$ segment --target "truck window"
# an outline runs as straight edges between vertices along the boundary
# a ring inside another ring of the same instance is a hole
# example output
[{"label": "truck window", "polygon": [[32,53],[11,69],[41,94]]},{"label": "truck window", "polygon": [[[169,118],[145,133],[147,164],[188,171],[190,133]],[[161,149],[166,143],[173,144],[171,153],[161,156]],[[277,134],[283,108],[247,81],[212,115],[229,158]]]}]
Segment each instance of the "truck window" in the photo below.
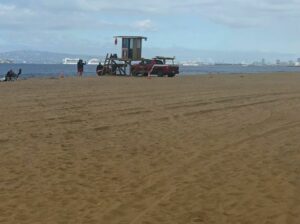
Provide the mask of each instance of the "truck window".
[{"label": "truck window", "polygon": [[163,62],[159,60],[155,60],[155,63],[158,64],[163,64]]}]

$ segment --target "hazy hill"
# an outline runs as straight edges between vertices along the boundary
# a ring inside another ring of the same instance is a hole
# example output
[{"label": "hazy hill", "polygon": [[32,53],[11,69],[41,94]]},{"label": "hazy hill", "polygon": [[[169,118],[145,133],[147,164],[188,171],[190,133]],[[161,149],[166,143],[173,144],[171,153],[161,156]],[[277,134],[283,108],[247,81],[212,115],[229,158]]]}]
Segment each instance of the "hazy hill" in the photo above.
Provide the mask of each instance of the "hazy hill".
[{"label": "hazy hill", "polygon": [[58,53],[42,51],[29,51],[25,50],[23,51],[16,51],[6,52],[0,53],[0,59],[7,59],[11,60],[15,63],[22,63],[43,64],[61,64],[63,59],[66,58],[81,58],[84,60],[88,60],[92,58],[98,58],[102,59],[104,57],[102,56],[88,55],[72,54],[62,53]]},{"label": "hazy hill", "polygon": [[[264,58],[267,62],[271,62],[275,63],[276,60],[279,59],[283,61],[296,60],[300,56],[296,54],[289,54],[269,52],[249,52],[227,51],[195,50],[180,48],[145,48],[142,55],[146,58],[151,58],[158,55],[165,56],[176,56],[177,61],[196,60],[204,62],[222,62],[233,63],[261,61]],[[33,51],[25,50],[23,51],[13,51],[0,53],[0,59],[6,59],[11,60],[15,63],[19,63],[48,64],[61,64],[64,58],[80,58],[87,61],[92,58],[104,59],[104,55],[86,55],[78,54],[58,53],[43,51]],[[104,49],[103,52],[114,52],[114,49]]]}]

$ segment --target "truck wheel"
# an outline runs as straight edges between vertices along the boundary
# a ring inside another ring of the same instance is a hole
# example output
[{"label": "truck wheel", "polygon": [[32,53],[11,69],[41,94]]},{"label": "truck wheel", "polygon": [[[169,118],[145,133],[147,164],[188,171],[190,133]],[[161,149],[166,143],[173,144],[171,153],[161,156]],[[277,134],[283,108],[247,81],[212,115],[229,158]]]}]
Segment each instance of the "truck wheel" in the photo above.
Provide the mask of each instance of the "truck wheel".
[{"label": "truck wheel", "polygon": [[172,74],[168,74],[168,77],[174,77],[176,75],[174,74],[170,73]]},{"label": "truck wheel", "polygon": [[164,76],[163,72],[159,71],[157,74],[158,77],[163,77]]}]

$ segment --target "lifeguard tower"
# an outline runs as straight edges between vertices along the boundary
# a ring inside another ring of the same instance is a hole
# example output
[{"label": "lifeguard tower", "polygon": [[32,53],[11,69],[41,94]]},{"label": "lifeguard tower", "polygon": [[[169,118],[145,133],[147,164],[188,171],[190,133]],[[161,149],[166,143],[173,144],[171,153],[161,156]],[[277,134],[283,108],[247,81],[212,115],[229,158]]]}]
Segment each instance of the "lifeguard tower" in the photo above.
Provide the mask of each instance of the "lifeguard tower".
[{"label": "lifeguard tower", "polygon": [[127,70],[131,70],[130,68],[133,61],[137,61],[142,60],[142,45],[143,40],[147,41],[147,37],[139,36],[116,36],[114,37],[115,41],[115,45],[118,45],[118,40],[121,39],[122,48],[121,49],[121,57],[119,57],[115,54],[107,54],[105,60],[104,64],[104,68],[102,72],[102,75],[108,74],[115,75],[127,75]]}]

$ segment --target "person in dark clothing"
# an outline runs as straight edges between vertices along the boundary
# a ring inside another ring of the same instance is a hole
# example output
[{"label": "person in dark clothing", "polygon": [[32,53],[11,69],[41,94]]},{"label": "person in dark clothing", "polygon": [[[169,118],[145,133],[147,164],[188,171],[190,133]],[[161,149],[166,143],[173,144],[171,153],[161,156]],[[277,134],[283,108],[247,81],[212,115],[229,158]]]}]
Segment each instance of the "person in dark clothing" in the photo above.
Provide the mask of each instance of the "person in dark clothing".
[{"label": "person in dark clothing", "polygon": [[101,63],[100,61],[98,65],[97,64],[96,72],[98,76],[102,75],[103,68],[104,68],[102,64]]},{"label": "person in dark clothing", "polygon": [[22,72],[22,71],[23,70],[19,69],[18,73],[15,73],[11,68],[7,73],[5,77],[4,81],[8,81],[17,80],[19,76]]},{"label": "person in dark clothing", "polygon": [[87,63],[82,61],[84,60],[80,59],[77,64],[77,70],[78,76],[80,76],[81,77],[83,73],[84,69],[84,65]]},{"label": "person in dark clothing", "polygon": [[9,70],[6,75],[5,77],[5,81],[11,81],[12,78],[15,73],[14,74],[13,70]]}]

